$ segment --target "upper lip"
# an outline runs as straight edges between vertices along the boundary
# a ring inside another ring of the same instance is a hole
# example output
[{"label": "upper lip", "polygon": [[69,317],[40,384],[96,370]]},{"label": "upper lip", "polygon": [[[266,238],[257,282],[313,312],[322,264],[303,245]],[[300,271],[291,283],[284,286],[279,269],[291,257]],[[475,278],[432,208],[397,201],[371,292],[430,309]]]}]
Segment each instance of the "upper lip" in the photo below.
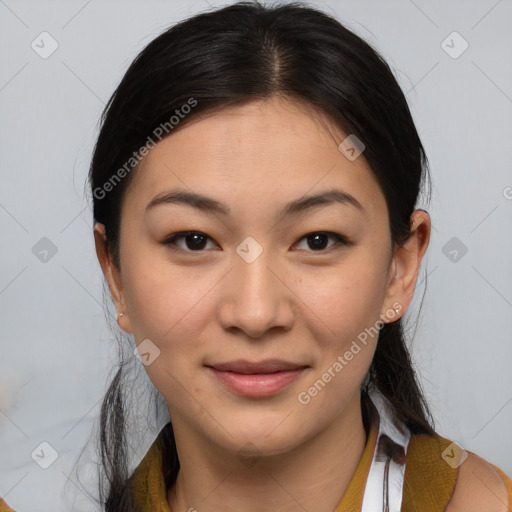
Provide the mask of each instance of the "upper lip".
[{"label": "upper lip", "polygon": [[257,374],[272,373],[280,371],[293,370],[299,369],[307,367],[307,365],[303,365],[276,359],[270,359],[257,362],[252,362],[245,360],[238,360],[222,363],[214,363],[216,364],[206,365],[220,371],[229,371],[242,374]]}]

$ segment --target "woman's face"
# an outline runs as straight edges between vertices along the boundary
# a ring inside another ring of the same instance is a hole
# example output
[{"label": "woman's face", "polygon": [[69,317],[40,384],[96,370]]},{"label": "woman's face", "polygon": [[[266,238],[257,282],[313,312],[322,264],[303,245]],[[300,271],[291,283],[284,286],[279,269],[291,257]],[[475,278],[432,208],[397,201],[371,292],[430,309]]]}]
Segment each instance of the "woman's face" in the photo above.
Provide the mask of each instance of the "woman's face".
[{"label": "woman's face", "polygon": [[[386,201],[363,155],[352,161],[337,146],[347,137],[311,107],[295,101],[275,98],[230,108],[190,123],[157,144],[143,160],[126,192],[122,210],[120,238],[121,273],[107,274],[118,310],[125,315],[119,320],[121,328],[133,334],[149,377],[166,400],[173,425],[184,428],[233,453],[252,442],[262,454],[282,453],[305,442],[352,411],[375,350],[379,320],[394,321],[407,309],[412,292],[393,277],[395,273],[413,274],[418,269],[392,256]],[[265,363],[275,359],[294,369],[268,375],[281,367]],[[179,191],[183,199],[154,201]],[[235,366],[239,362],[261,363],[263,368]],[[171,237],[185,231],[197,232],[191,236]],[[325,193],[324,199],[307,199]],[[211,369],[227,365],[224,371]]]}]

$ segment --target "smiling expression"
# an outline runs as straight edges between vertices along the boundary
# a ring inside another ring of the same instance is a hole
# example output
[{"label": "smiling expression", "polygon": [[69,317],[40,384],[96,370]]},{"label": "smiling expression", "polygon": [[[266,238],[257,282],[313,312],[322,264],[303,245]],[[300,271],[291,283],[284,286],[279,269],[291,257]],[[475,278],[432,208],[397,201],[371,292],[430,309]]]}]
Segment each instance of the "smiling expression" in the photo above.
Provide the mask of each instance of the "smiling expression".
[{"label": "smiling expression", "polygon": [[[371,339],[306,406],[296,398],[310,387],[344,354],[362,331],[376,323],[393,302],[387,293],[393,268],[388,214],[385,198],[363,155],[351,162],[337,147],[348,135],[308,104],[274,96],[268,101],[255,101],[197,118],[157,144],[141,162],[123,199],[120,238],[121,273],[117,284],[120,295],[121,327],[134,335],[136,343],[156,348],[158,356],[144,368],[155,386],[165,398],[175,429],[188,428],[218,445],[235,452],[249,441],[268,454],[290,450],[341,418],[358,393],[373,357],[377,336]],[[280,373],[269,363],[275,360],[289,364]],[[211,369],[225,363],[224,371]],[[261,367],[246,365],[259,362]]]}]

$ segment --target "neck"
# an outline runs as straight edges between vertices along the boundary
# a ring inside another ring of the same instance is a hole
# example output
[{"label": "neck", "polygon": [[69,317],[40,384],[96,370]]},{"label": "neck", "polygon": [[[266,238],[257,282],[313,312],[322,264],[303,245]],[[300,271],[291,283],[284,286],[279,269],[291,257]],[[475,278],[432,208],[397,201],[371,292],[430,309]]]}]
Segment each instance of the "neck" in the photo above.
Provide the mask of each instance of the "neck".
[{"label": "neck", "polygon": [[211,440],[205,439],[178,418],[173,418],[173,426],[180,463],[180,469],[175,483],[169,490],[167,496],[171,512],[212,512],[220,510],[227,511],[261,512],[271,510],[282,512],[292,512],[310,510],[317,512],[332,512],[337,506],[347,489],[359,463],[366,444],[367,434],[363,425],[360,398],[357,392],[343,412],[327,427],[305,442],[284,453],[278,455],[259,457],[257,463],[241,465],[237,454],[229,453],[212,446]]}]

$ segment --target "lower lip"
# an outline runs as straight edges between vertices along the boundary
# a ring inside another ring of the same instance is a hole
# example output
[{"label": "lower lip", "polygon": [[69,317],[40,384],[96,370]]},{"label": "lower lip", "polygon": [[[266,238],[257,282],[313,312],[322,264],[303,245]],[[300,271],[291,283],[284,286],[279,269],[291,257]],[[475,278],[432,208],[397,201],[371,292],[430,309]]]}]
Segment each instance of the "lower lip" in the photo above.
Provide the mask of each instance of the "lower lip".
[{"label": "lower lip", "polygon": [[219,380],[232,391],[238,394],[250,397],[265,397],[275,395],[300,377],[305,368],[298,369],[265,374],[242,374],[226,371],[222,371],[209,367],[215,376]]}]

